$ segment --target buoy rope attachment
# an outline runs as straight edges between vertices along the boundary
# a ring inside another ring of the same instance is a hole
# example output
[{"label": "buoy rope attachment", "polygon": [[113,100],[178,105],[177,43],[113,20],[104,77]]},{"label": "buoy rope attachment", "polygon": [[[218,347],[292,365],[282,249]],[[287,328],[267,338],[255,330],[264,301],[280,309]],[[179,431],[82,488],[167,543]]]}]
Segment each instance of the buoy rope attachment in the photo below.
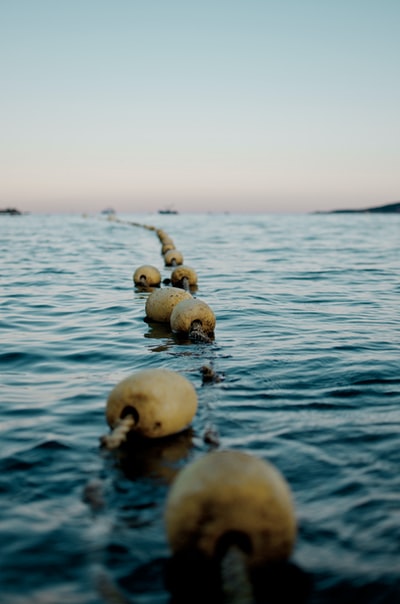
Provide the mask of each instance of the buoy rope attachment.
[{"label": "buoy rope attachment", "polygon": [[246,557],[244,552],[237,545],[232,544],[225,553],[220,562],[221,585],[223,596],[223,604],[253,604],[254,600],[253,590],[246,566]]},{"label": "buoy rope attachment", "polygon": [[188,334],[189,338],[193,341],[198,342],[212,343],[213,340],[204,332],[202,322],[199,320],[194,320],[191,324]]},{"label": "buoy rope attachment", "polygon": [[101,445],[105,447],[110,450],[119,448],[127,439],[127,436],[131,429],[135,426],[136,422],[135,418],[129,414],[123,418],[118,421],[112,431],[108,434],[101,437]]}]

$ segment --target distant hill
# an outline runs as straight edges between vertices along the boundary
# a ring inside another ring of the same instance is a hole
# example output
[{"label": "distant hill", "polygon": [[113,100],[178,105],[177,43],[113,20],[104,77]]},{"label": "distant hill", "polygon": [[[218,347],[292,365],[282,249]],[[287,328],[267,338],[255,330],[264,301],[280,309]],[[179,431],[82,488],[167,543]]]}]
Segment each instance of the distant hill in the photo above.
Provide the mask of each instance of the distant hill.
[{"label": "distant hill", "polygon": [[400,202],[395,202],[393,203],[361,209],[339,209],[326,212],[317,212],[320,213],[400,213]]},{"label": "distant hill", "polygon": [[23,214],[22,213],[22,212],[15,208],[7,208],[3,209],[0,209],[0,214],[19,215]]}]

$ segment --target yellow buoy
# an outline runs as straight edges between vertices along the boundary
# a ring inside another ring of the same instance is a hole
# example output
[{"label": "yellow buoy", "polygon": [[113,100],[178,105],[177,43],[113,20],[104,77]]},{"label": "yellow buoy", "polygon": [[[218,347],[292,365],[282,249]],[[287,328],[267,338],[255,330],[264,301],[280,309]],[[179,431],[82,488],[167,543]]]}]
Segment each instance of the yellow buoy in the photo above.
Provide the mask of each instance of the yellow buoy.
[{"label": "yellow buoy", "polygon": [[175,249],[175,246],[173,242],[171,241],[172,242],[167,242],[162,244],[161,253],[163,255],[167,252]]},{"label": "yellow buoy", "polygon": [[109,448],[116,448],[125,440],[129,432],[134,432],[142,437],[151,438],[163,437],[180,432],[188,427],[197,409],[197,396],[193,385],[184,377],[176,372],[164,369],[147,369],[139,372],[126,378],[116,385],[109,395],[106,408],[106,419],[113,431],[110,435],[103,437],[103,444]]},{"label": "yellow buoy", "polygon": [[160,236],[160,241],[162,244],[165,243],[174,243],[173,239],[168,235],[166,234],[162,234],[161,238]]},{"label": "yellow buoy", "polygon": [[194,339],[203,339],[207,340],[213,336],[216,323],[216,319],[214,314],[210,307],[202,300],[191,298],[180,301],[172,310],[170,318],[170,325],[173,332],[180,333],[186,333]]},{"label": "yellow buoy", "polygon": [[230,547],[237,547],[244,553],[245,565],[250,569],[269,563],[287,560],[293,550],[297,529],[291,492],[285,479],[273,465],[247,453],[236,451],[216,451],[207,454],[182,469],[171,487],[166,503],[165,516],[166,530],[173,553],[198,552],[210,559],[221,559]]},{"label": "yellow buoy", "polygon": [[191,294],[180,288],[168,287],[163,287],[165,288],[158,289],[152,292],[147,298],[145,308],[146,316],[153,321],[162,322],[169,322],[172,310],[180,302],[186,299],[192,299]]},{"label": "yellow buoy", "polygon": [[162,229],[158,229],[157,228],[156,233],[160,241],[162,242],[162,241],[170,239],[169,235],[163,230]]},{"label": "yellow buoy", "polygon": [[142,265],[136,269],[133,275],[133,280],[136,285],[155,286],[159,285],[161,282],[161,274],[159,270],[155,267],[151,265]]},{"label": "yellow buoy", "polygon": [[181,287],[185,289],[190,289],[188,288],[197,284],[197,275],[195,270],[190,267],[183,265],[175,267],[171,274],[171,282],[173,286],[177,287]]},{"label": "yellow buoy", "polygon": [[181,252],[175,249],[174,249],[167,251],[164,255],[164,261],[166,266],[174,266],[183,264],[183,256]]}]

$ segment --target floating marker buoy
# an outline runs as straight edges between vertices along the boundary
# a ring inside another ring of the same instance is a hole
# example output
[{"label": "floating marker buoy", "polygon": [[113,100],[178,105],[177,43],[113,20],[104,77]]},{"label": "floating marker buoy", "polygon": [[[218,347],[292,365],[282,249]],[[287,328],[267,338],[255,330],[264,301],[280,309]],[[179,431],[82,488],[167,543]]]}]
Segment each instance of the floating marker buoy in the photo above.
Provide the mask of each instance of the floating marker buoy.
[{"label": "floating marker buoy", "polygon": [[174,434],[183,431],[190,423],[197,409],[197,396],[193,385],[183,376],[175,372],[164,369],[149,369],[137,373],[123,380],[115,386],[108,397],[106,409],[106,419],[113,432],[102,439],[102,443],[110,449],[119,447],[126,439],[129,432],[134,432],[142,437],[151,438],[158,438]]},{"label": "floating marker buoy", "polygon": [[173,332],[180,333],[187,333],[191,339],[196,339],[206,341],[210,341],[214,334],[216,319],[214,314],[210,307],[203,301],[191,297],[181,301],[172,310],[170,318],[170,325]]},{"label": "floating marker buoy", "polygon": [[269,563],[287,560],[293,550],[296,534],[296,523],[292,498],[288,484],[278,470],[271,464],[249,454],[237,451],[216,451],[207,454],[181,470],[171,487],[166,503],[165,516],[166,529],[170,545],[174,554],[197,552],[211,559],[221,560],[230,547],[237,547],[244,553],[245,565],[249,569]]},{"label": "floating marker buoy", "polygon": [[158,286],[161,282],[161,274],[159,270],[155,267],[150,265],[142,265],[136,269],[133,275],[133,280],[136,285],[153,286]]},{"label": "floating marker buoy", "polygon": [[165,287],[154,291],[147,297],[145,308],[146,316],[150,319],[159,322],[169,322],[172,310],[178,303],[186,299],[192,299],[191,294],[180,288],[169,287]]},{"label": "floating marker buoy", "polygon": [[169,240],[170,238],[168,234],[163,230],[162,229],[158,229],[157,228],[156,233],[158,237],[161,242],[164,240]]},{"label": "floating marker buoy", "polygon": [[163,244],[169,243],[174,244],[174,242],[172,238],[166,234],[163,234],[160,238],[160,242]]},{"label": "floating marker buoy", "polygon": [[183,256],[181,252],[175,249],[174,249],[167,251],[164,255],[164,261],[166,266],[171,266],[182,265],[183,263]]},{"label": "floating marker buoy", "polygon": [[173,242],[167,242],[162,244],[161,253],[163,256],[167,252],[175,249],[175,246]]},{"label": "floating marker buoy", "polygon": [[187,266],[182,265],[173,269],[171,276],[171,282],[173,286],[177,287],[181,287],[187,290],[192,286],[197,285],[197,275],[195,270]]}]

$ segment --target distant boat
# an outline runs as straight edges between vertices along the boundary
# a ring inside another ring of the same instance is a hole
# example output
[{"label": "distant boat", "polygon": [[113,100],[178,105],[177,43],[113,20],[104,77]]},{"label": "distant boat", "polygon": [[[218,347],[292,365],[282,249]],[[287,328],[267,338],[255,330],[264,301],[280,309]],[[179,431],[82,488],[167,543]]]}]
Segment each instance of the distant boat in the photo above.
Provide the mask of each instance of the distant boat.
[{"label": "distant boat", "polygon": [[114,215],[116,213],[114,209],[110,207],[103,209],[101,213],[105,215]]},{"label": "distant boat", "polygon": [[171,208],[164,208],[166,209],[162,209],[158,210],[158,213],[161,214],[170,214],[174,215],[178,214],[178,211]]}]

